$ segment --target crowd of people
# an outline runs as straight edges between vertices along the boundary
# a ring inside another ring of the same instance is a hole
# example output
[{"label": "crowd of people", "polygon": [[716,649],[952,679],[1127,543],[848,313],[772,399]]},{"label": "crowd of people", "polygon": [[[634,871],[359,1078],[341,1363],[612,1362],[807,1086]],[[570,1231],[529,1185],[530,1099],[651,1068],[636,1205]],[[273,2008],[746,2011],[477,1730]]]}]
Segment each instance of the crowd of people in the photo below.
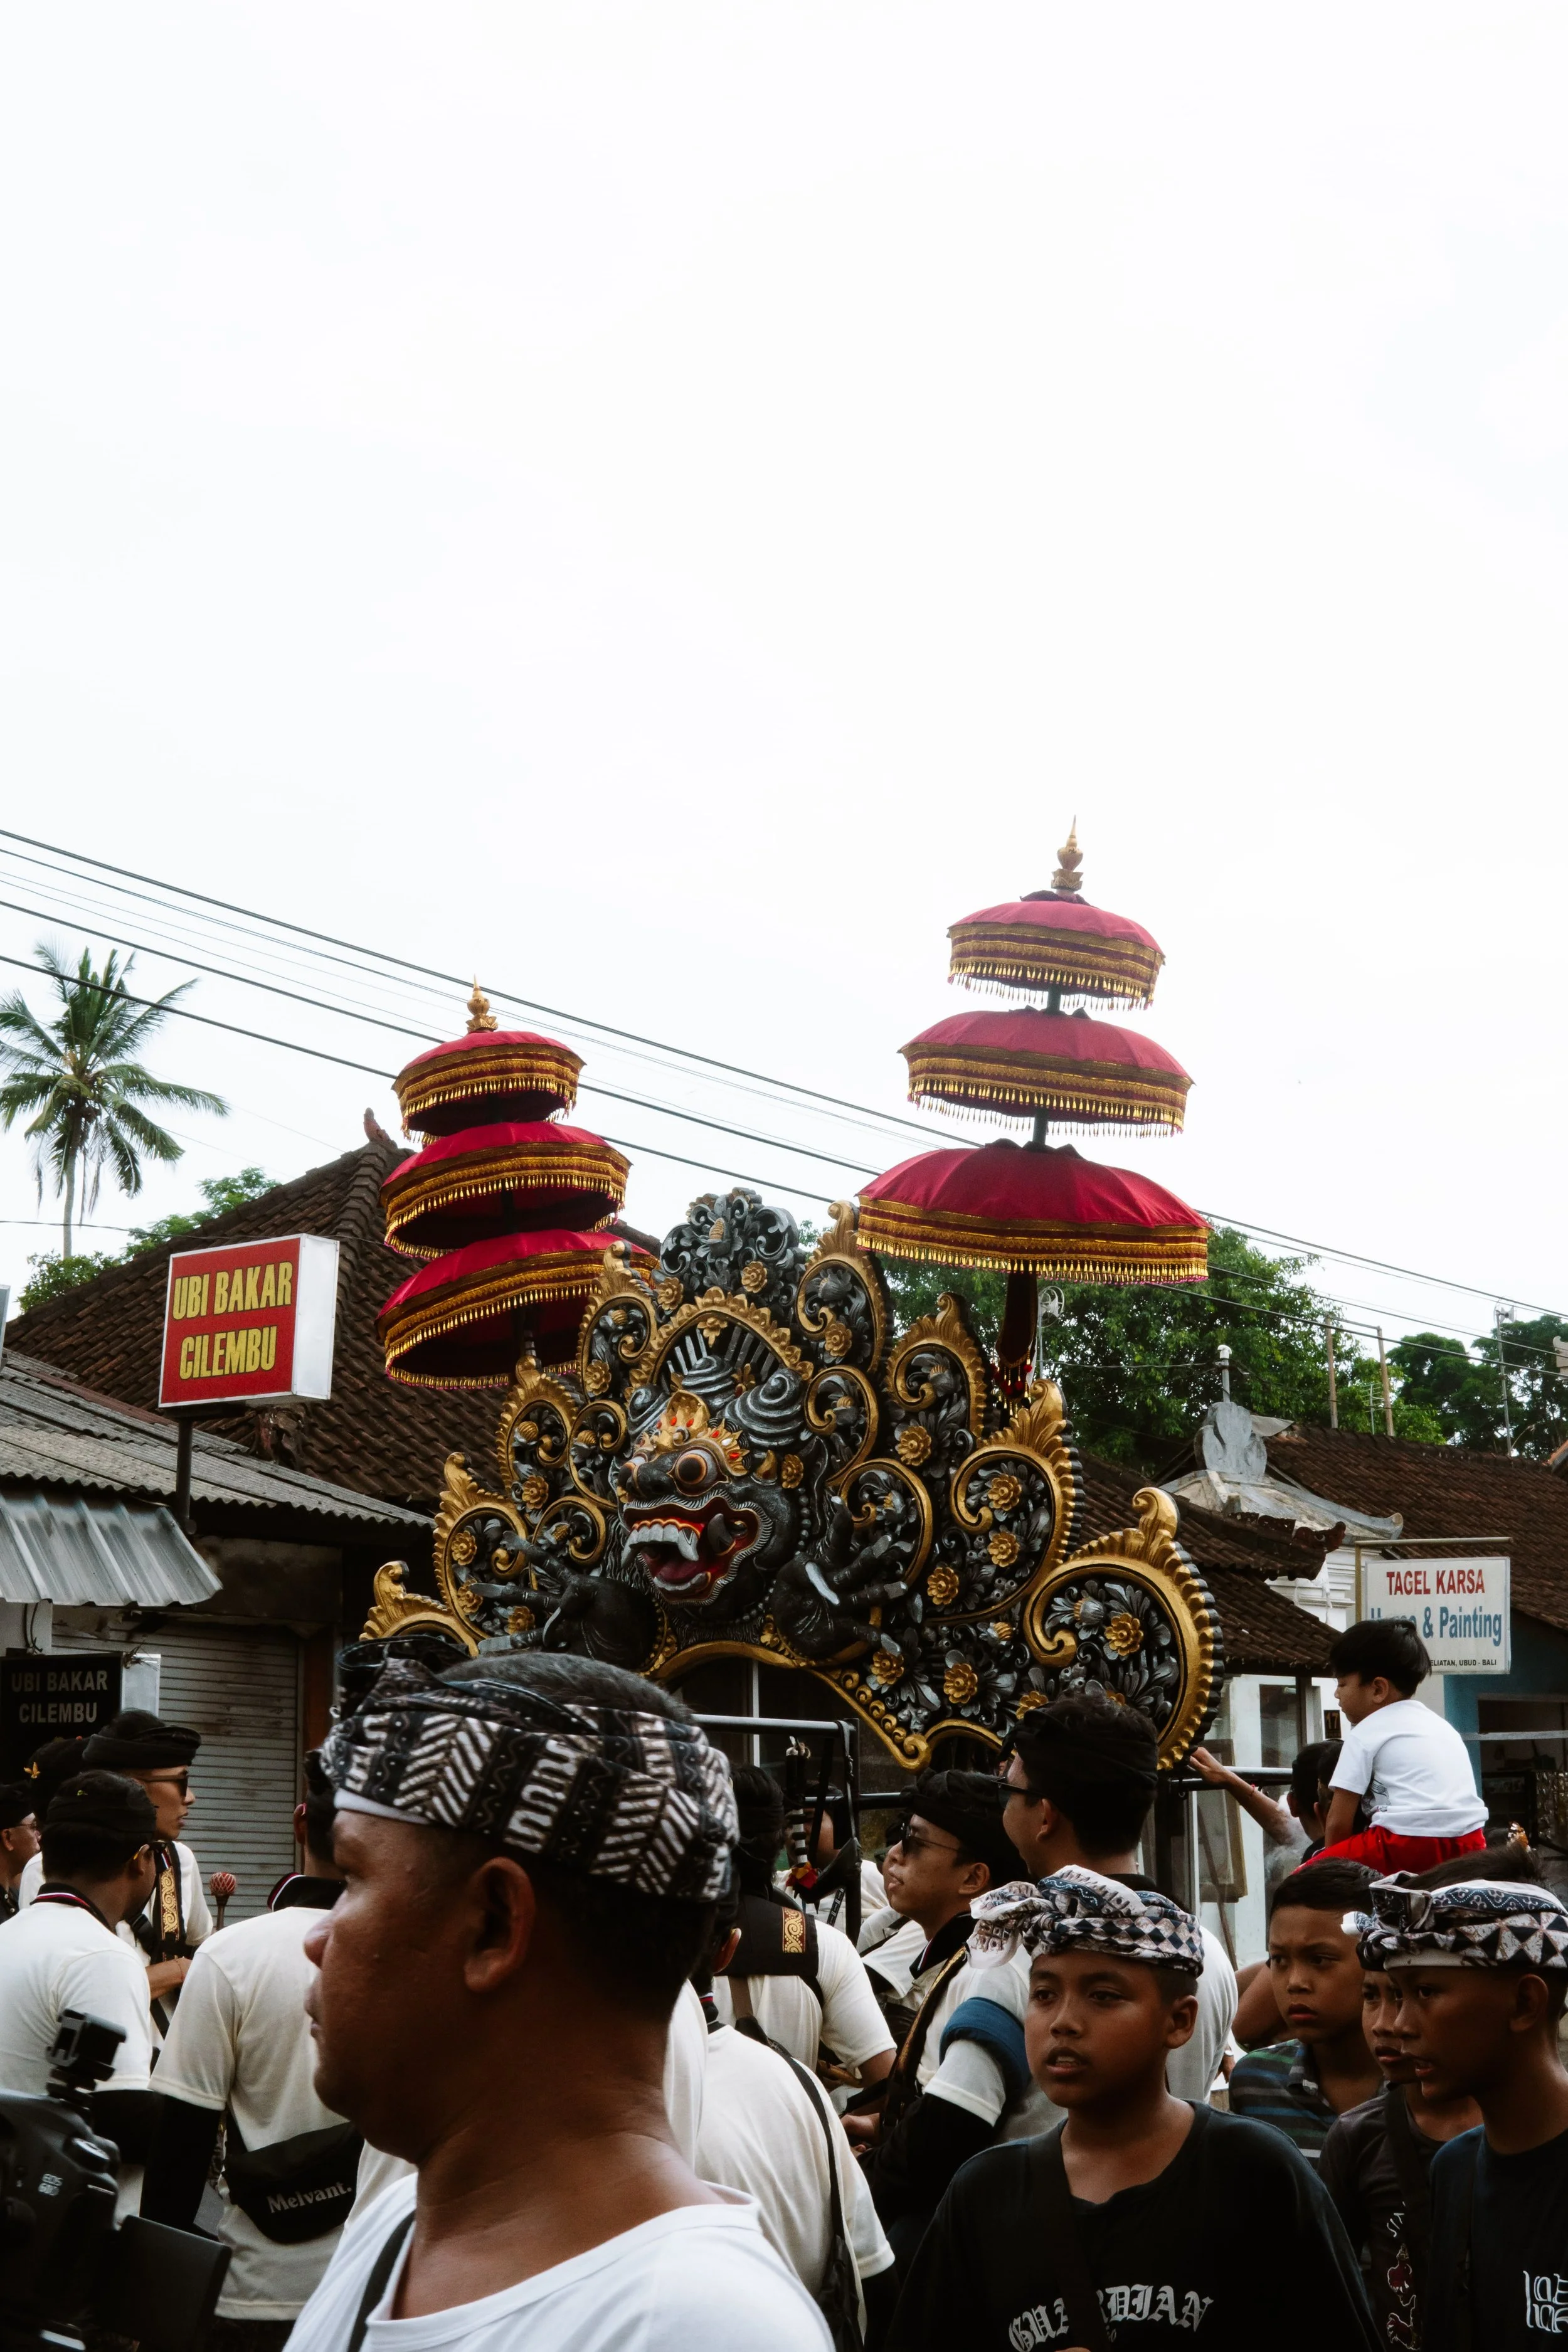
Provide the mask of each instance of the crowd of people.
[{"label": "crowd of people", "polygon": [[[199,1778],[197,1734],[142,1712],[42,1749],[0,1801],[0,2090],[42,2094],[60,2016],[86,2011],[120,2030],[94,2121],[120,2149],[120,2210],[219,2234],[230,2251],[212,2339],[227,2352],[939,2352],[1167,2345],[1492,2352],[1568,2333],[1568,2082],[1558,2046],[1568,1988],[1568,1909],[1519,1836],[1490,1843],[1461,1742],[1415,1695],[1427,1664],[1413,1626],[1366,1623],[1340,1636],[1335,1659],[1346,1738],[1303,1751],[1284,1809],[1202,1753],[1198,1768],[1251,1810],[1289,1866],[1270,1870],[1268,1958],[1237,1977],[1220,1942],[1139,1869],[1159,1770],[1146,1718],[1103,1697],[1066,1698],[1023,1714],[996,1772],[930,1769],[912,1783],[879,1871],[858,1859],[842,1798],[826,1809],[816,1851],[789,1869],[783,1790],[769,1772],[727,1761],[675,1696],[601,1663],[515,1654],[446,1664],[395,1644],[361,1656],[293,1821],[303,1862],[259,1916],[215,1931],[184,1829]],[[857,1942],[841,1927],[846,1853],[868,1907]]]}]

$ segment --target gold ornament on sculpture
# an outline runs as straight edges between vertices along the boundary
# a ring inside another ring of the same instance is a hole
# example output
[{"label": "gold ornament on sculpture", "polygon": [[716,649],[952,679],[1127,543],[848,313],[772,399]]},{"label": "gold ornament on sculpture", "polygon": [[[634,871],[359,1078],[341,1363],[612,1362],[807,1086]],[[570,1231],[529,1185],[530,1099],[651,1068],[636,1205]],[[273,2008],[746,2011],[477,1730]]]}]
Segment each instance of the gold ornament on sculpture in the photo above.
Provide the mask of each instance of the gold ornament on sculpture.
[{"label": "gold ornament on sculpture", "polygon": [[1008,1568],[1017,1560],[1020,1548],[1017,1538],[1011,1531],[1004,1529],[994,1532],[990,1538],[988,1548],[989,1558],[994,1565],[999,1568]]},{"label": "gold ornament on sculpture", "polygon": [[928,1459],[931,1451],[932,1441],[929,1430],[917,1423],[911,1423],[900,1432],[896,1441],[896,1453],[909,1467],[915,1468]]},{"label": "gold ornament on sculpture", "polygon": [[1108,1647],[1120,1656],[1131,1655],[1142,1646],[1143,1630],[1137,1618],[1131,1613],[1123,1612],[1113,1617],[1105,1628],[1104,1639]]},{"label": "gold ornament on sculpture", "polygon": [[943,1695],[952,1705],[962,1706],[973,1700],[979,1689],[979,1679],[975,1668],[965,1659],[956,1659],[947,1667],[942,1685]]},{"label": "gold ornament on sculpture", "polygon": [[748,1295],[753,1297],[763,1291],[767,1286],[769,1277],[767,1266],[760,1261],[754,1259],[748,1262],[742,1271],[741,1279],[742,1289]]},{"label": "gold ornament on sculpture", "polygon": [[961,1589],[961,1580],[957,1572],[950,1564],[939,1563],[928,1575],[925,1587],[927,1597],[934,1607],[942,1608],[949,1606],[957,1599]]},{"label": "gold ornament on sculpture", "polygon": [[885,1685],[890,1685],[901,1679],[904,1672],[904,1661],[896,1654],[886,1651],[878,1651],[871,1659],[870,1671],[876,1680]]}]

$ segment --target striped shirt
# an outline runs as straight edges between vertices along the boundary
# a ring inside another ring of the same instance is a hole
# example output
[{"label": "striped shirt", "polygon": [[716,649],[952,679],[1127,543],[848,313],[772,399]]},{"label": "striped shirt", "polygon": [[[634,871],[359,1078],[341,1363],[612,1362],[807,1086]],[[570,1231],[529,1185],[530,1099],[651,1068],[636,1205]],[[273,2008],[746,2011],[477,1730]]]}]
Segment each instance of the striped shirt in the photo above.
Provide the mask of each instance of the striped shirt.
[{"label": "striped shirt", "polygon": [[1229,2109],[1276,2126],[1314,2165],[1336,2116],[1321,2087],[1310,2046],[1296,2040],[1249,2052],[1235,2066],[1229,2083]]}]

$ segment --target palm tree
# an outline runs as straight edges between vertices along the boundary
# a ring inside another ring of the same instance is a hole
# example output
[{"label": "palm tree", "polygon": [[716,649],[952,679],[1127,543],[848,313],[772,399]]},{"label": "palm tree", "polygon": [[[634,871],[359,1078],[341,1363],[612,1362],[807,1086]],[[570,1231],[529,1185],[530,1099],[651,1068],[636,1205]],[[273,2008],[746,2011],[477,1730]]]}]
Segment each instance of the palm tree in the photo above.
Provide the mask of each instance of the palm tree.
[{"label": "palm tree", "polygon": [[71,1257],[79,1178],[83,1213],[91,1213],[105,1166],[127,1195],[141,1192],[142,1154],[168,1163],[183,1156],[182,1146],[139,1107],[148,1102],[226,1116],[228,1105],[210,1092],[159,1079],[131,1057],[195,982],[183,983],[151,1003],[135,1002],[125,992],[135,956],[121,966],[113,950],[99,972],[86,946],[74,971],[53,944],[41,942],[36,952],[62,1000],[61,1015],[46,1027],[17,992],[0,1001],[0,1068],[11,1073],[0,1086],[0,1124],[8,1131],[18,1118],[34,1113],[24,1133],[34,1141],[34,1165],[41,1203],[47,1176],[64,1197],[64,1255]]}]

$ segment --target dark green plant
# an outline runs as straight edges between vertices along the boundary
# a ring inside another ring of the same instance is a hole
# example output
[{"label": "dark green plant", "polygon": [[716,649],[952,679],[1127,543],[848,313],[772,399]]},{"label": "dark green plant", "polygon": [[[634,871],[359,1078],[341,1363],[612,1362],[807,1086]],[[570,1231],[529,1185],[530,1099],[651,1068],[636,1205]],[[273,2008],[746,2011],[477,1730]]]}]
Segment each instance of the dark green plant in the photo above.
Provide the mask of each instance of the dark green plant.
[{"label": "dark green plant", "polygon": [[22,1289],[14,1312],[24,1315],[96,1278],[98,1275],[120,1261],[109,1254],[80,1254],[69,1255],[45,1253],[30,1255],[27,1262],[36,1270]]}]

